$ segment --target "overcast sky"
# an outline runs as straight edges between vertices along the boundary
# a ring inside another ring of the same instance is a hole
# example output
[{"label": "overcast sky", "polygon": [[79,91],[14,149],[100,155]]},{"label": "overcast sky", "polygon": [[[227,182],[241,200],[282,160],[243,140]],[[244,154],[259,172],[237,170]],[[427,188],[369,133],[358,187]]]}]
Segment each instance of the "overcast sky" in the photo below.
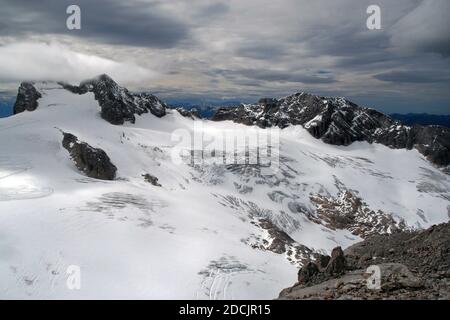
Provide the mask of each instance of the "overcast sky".
[{"label": "overcast sky", "polygon": [[[75,82],[106,72],[122,85],[134,90],[147,90],[164,99],[205,99],[254,101],[261,97],[279,97],[300,91],[306,91],[326,95],[346,96],[358,103],[387,112],[422,112],[450,114],[450,1],[446,0],[303,0],[185,0],[95,0],[0,0],[0,91],[5,95],[16,94],[18,84],[23,80],[63,80]],[[78,4],[81,9],[81,30],[67,30],[66,25],[66,8],[71,4]],[[366,26],[367,6],[377,4],[381,9],[382,30],[368,30]]]}]

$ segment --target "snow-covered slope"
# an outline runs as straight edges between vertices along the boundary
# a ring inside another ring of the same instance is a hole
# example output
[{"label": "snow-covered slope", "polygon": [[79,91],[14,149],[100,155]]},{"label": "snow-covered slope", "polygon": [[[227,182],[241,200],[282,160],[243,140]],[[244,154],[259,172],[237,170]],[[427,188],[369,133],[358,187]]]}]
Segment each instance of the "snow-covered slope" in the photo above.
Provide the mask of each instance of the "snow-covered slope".
[{"label": "snow-covered slope", "polygon": [[[330,145],[314,138],[300,125],[277,130],[280,136],[279,170],[266,172],[257,166],[177,163],[172,156],[179,144],[173,134],[182,130],[216,136],[228,130],[248,130],[249,127],[229,121],[215,122],[188,118],[169,108],[161,119],[150,112],[135,115],[135,123],[126,122],[122,125],[113,125],[101,117],[101,109],[93,92],[74,93],[57,83],[39,83],[34,85],[41,96],[36,110],[0,120],[0,298],[80,298],[243,299],[247,298],[272,299],[284,288],[290,285],[299,265],[316,252],[328,252],[337,245],[347,247],[370,233],[390,232],[396,228],[420,228],[448,220],[450,209],[449,201],[450,179],[415,150],[391,149],[382,145],[356,142],[348,146]],[[89,178],[78,170],[62,143],[62,131],[71,133],[91,146],[104,150],[117,168],[116,179],[111,181]],[[81,269],[81,289],[71,291],[67,285],[67,268],[73,264]],[[142,175],[148,173],[158,178],[159,187],[146,182]]]}]

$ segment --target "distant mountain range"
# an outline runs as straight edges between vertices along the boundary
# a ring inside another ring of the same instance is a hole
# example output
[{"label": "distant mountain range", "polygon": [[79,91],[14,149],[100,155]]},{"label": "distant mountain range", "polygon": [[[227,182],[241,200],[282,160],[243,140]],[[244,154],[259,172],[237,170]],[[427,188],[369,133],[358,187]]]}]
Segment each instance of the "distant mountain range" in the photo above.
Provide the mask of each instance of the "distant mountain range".
[{"label": "distant mountain range", "polygon": [[420,114],[416,113],[400,114],[395,113],[390,115],[394,119],[398,120],[407,125],[412,125],[416,124],[423,125],[439,125],[443,126],[450,127],[450,115],[435,115],[431,114],[421,113]]}]

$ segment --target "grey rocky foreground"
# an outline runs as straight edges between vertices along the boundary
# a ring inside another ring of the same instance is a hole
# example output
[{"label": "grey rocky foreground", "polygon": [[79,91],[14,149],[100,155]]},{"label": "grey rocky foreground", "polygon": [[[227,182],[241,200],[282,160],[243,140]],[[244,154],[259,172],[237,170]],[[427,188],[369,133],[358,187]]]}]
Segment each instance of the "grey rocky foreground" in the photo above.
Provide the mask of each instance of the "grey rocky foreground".
[{"label": "grey rocky foreground", "polygon": [[[306,264],[299,270],[298,281],[294,286],[283,290],[279,295],[279,299],[449,299],[450,271],[450,223],[444,223],[419,232],[400,232],[390,235],[373,236],[348,248],[343,253],[338,247],[334,250],[331,258],[323,256]],[[366,269],[372,265],[377,265],[381,272],[381,285],[379,289],[370,289],[367,285],[367,279],[370,275]]]}]

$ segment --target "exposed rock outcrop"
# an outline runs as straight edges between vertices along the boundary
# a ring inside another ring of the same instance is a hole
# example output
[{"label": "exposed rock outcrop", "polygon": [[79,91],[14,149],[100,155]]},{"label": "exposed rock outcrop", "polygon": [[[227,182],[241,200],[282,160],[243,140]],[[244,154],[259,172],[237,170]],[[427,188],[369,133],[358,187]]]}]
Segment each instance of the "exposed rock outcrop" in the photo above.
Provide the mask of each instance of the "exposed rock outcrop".
[{"label": "exposed rock outcrop", "polygon": [[348,230],[353,234],[365,238],[372,235],[381,234],[386,234],[402,230],[407,230],[408,228],[405,222],[401,219],[398,221],[392,217],[392,215],[379,210],[375,211],[370,209],[366,203],[359,197],[349,190],[344,190],[336,197],[320,195],[320,194],[310,196],[311,201],[316,207],[315,213],[306,215],[307,218],[316,223],[320,223],[333,230],[340,229]]},{"label": "exposed rock outcrop", "polygon": [[[326,267],[323,267],[323,258],[308,262],[299,271],[297,284],[290,288],[284,289],[280,294],[279,298],[284,299],[450,299],[449,293],[450,275],[450,223],[444,223],[419,232],[400,232],[389,235],[380,235],[371,237],[346,249],[343,253],[340,249],[335,249]],[[380,272],[379,286],[371,286],[373,278],[371,269],[366,269],[370,266],[376,266]]]},{"label": "exposed rock outcrop", "polygon": [[82,82],[79,86],[74,86],[63,83],[59,83],[66,89],[77,94],[83,94],[92,91],[101,108],[101,117],[112,124],[119,125],[127,121],[134,123],[136,119],[135,115],[141,115],[149,112],[158,117],[163,117],[166,113],[166,104],[159,100],[156,96],[146,93],[131,93],[125,88],[120,86],[108,76],[104,74],[93,79]]},{"label": "exposed rock outcrop", "polygon": [[42,97],[38,90],[34,87],[33,83],[29,82],[22,82],[18,90],[16,101],[13,108],[13,113],[16,114],[26,111],[34,111],[38,106],[38,99]]},{"label": "exposed rock outcrop", "polygon": [[150,174],[147,173],[142,175],[143,176],[145,181],[155,186],[161,187],[162,185],[158,183],[158,178]]},{"label": "exposed rock outcrop", "polygon": [[337,145],[348,145],[356,141],[363,141],[380,143],[392,148],[403,148],[410,149],[415,148],[432,162],[440,166],[450,166],[450,128],[438,126],[406,126],[388,116],[370,108],[363,108],[343,98],[322,97],[306,93],[297,93],[277,100],[265,98],[254,104],[242,104],[236,107],[220,108],[211,119],[216,121],[229,120],[247,125],[256,125],[262,128],[276,126],[282,128],[292,125],[302,125],[311,135],[327,143]]},{"label": "exposed rock outcrop", "polygon": [[114,180],[117,169],[103,149],[95,148],[84,142],[79,141],[77,137],[72,134],[63,132],[64,137],[62,143],[63,147],[68,150],[72,159],[75,163],[78,169],[88,176],[92,178],[106,180]]},{"label": "exposed rock outcrop", "polygon": [[196,108],[193,108],[189,110],[179,107],[174,109],[184,117],[190,118],[194,120],[196,119],[200,119],[201,117],[201,116]]},{"label": "exposed rock outcrop", "polygon": [[256,218],[251,223],[267,232],[265,239],[258,239],[257,243],[250,244],[253,248],[257,249],[270,251],[279,254],[285,254],[288,261],[295,265],[300,265],[305,263],[313,256],[318,255],[314,251],[292,239],[289,235],[278,227],[268,219],[260,218]]}]

